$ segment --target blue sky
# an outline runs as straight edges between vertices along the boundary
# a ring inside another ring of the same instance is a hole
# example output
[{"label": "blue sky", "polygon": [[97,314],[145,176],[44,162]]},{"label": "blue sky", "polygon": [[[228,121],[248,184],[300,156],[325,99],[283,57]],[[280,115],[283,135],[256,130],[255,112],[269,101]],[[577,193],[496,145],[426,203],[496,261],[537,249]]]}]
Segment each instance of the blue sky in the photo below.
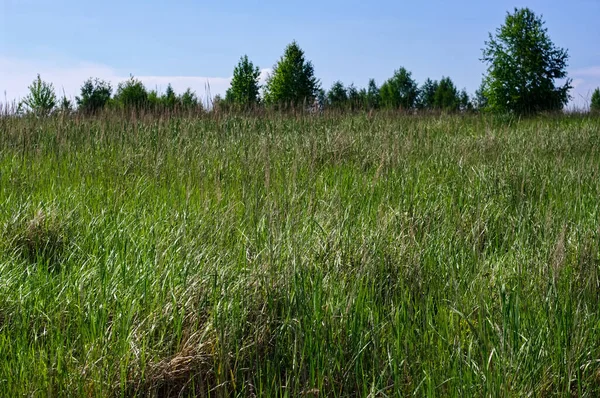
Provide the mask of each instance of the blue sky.
[{"label": "blue sky", "polygon": [[569,73],[576,87],[572,93],[578,106],[584,104],[594,88],[600,85],[600,0],[492,1],[383,1],[373,2],[350,0],[287,2],[270,0],[256,1],[148,1],[0,0],[0,94],[10,100],[23,96],[37,73],[70,96],[76,95],[81,84],[87,77],[99,77],[117,83],[132,74],[141,79],[148,87],[163,90],[170,81],[178,92],[190,86],[204,97],[208,81],[213,95],[226,91],[233,68],[241,55],[245,54],[266,73],[278,60],[287,44],[295,39],[305,51],[324,87],[328,89],[336,79],[362,87],[373,77],[380,84],[401,66],[406,67],[420,84],[428,77],[436,79],[449,75],[459,88],[465,88],[472,94],[479,85],[485,67],[479,60],[488,32],[492,32],[503,23],[507,11],[526,6],[543,16],[554,44],[570,50]]}]

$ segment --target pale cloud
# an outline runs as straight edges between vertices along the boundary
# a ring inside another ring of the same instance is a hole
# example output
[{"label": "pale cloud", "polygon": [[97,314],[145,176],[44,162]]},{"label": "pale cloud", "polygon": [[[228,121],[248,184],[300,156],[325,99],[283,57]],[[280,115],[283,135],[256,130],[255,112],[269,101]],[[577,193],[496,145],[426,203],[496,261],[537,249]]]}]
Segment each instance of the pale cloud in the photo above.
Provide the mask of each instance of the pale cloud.
[{"label": "pale cloud", "polygon": [[573,76],[580,77],[593,77],[600,78],[600,66],[592,66],[590,67],[577,69],[573,70],[570,74]]},{"label": "pale cloud", "polygon": [[573,89],[571,93],[572,98],[568,106],[569,108],[579,110],[588,110],[590,104],[593,91],[600,86],[600,66],[591,66],[588,67],[576,69],[569,71],[569,76],[573,79],[572,83]]},{"label": "pale cloud", "polygon": [[[118,83],[127,80],[129,76],[105,65],[83,62],[62,62],[50,63],[46,61],[29,60],[4,57],[0,57],[0,102],[9,102],[18,101],[27,95],[29,86],[39,73],[43,81],[52,83],[58,96],[66,95],[69,99],[78,95],[83,82],[90,78],[98,78],[110,82],[115,91]],[[148,90],[156,90],[160,93],[164,92],[168,84],[171,84],[176,93],[182,93],[188,88],[192,88],[205,104],[216,95],[224,95],[231,82],[231,77],[183,76],[134,76],[142,82]],[[271,69],[261,69],[260,82],[264,83]]]}]

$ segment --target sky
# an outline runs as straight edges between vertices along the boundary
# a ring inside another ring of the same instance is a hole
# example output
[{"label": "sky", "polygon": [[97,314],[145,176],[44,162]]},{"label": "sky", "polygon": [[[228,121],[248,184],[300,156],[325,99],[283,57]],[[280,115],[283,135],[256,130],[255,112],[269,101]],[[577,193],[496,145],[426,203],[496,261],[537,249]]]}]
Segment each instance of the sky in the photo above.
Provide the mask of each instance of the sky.
[{"label": "sky", "polygon": [[302,2],[267,0],[227,1],[158,0],[96,1],[69,0],[0,0],[0,103],[23,98],[38,72],[44,80],[52,83],[60,96],[74,97],[85,80],[91,77],[108,80],[113,86],[133,75],[144,83],[148,89],[164,90],[169,82],[179,94],[191,86],[203,99],[226,92],[234,67],[244,53],[261,68],[263,80],[282,55],[287,44],[296,40],[314,66],[316,74],[326,90],[337,80],[363,88],[372,77],[380,84],[401,67],[407,68],[420,85],[426,78],[438,79],[449,75],[459,88],[472,93],[478,88],[486,68],[479,58],[489,34],[502,25],[507,13],[517,7],[528,7],[543,18],[553,43],[569,50],[569,77],[573,79],[572,106],[580,108],[588,104],[593,90],[600,85],[600,0],[554,0],[508,1],[502,0],[410,1],[306,0]]}]

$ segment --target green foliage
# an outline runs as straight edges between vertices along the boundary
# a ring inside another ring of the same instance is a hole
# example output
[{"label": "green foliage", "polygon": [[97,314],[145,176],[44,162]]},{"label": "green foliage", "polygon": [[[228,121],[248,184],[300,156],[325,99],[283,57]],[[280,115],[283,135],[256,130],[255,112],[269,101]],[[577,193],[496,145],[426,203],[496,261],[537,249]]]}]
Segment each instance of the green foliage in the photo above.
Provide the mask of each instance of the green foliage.
[{"label": "green foliage", "polygon": [[485,88],[485,81],[483,81],[479,88],[476,90],[475,95],[473,101],[473,105],[474,109],[479,110],[477,111],[489,110],[488,104],[488,100]]},{"label": "green foliage", "polygon": [[160,99],[161,104],[168,110],[172,110],[176,108],[179,102],[179,101],[170,83],[168,85],[163,95]]},{"label": "green foliage", "polygon": [[527,8],[515,9],[513,14],[507,13],[504,25],[497,29],[494,37],[491,33],[483,51],[482,61],[488,65],[487,74],[484,81],[484,92],[487,99],[487,106],[491,111],[521,113],[530,113],[559,110],[568,102],[571,80],[567,78],[562,86],[555,86],[555,79],[566,79],[567,73],[568,51],[556,47],[551,41],[543,20]]},{"label": "green foliage", "polygon": [[67,98],[64,94],[60,101],[59,109],[62,114],[71,114],[73,111],[73,105],[72,101]]},{"label": "green foliage", "polygon": [[95,79],[91,78],[85,81],[80,90],[80,95],[75,98],[78,108],[78,110],[86,114],[93,114],[100,111],[109,103],[112,92],[112,88],[110,83],[97,78]]},{"label": "green foliage", "polygon": [[259,100],[259,93],[260,87],[259,82],[260,72],[259,68],[249,61],[248,56],[244,55],[240,60],[238,64],[234,69],[231,83],[231,87],[227,90],[225,100],[229,103],[233,104],[238,107],[247,108],[255,106]]},{"label": "green foliage", "polygon": [[446,111],[454,111],[459,109],[460,103],[460,99],[458,91],[452,81],[449,77],[443,77],[437,85],[436,90],[434,94],[433,107],[436,109],[440,109]]},{"label": "green foliage", "polygon": [[368,85],[366,96],[366,104],[369,109],[378,109],[380,105],[380,90],[376,83],[374,79],[370,79]]},{"label": "green foliage", "polygon": [[305,56],[303,51],[295,41],[286,47],[284,54],[278,63],[274,66],[272,74],[267,79],[264,96],[266,103],[271,105],[296,107],[305,104],[311,104],[317,95],[320,87],[319,81],[314,74],[314,68],[311,61],[305,61]]},{"label": "green foliage", "polygon": [[40,76],[38,73],[37,77],[29,87],[29,94],[23,99],[19,105],[19,111],[21,112],[30,113],[40,117],[48,116],[53,111],[57,104],[57,100],[53,85],[49,83],[42,81]]},{"label": "green foliage", "polygon": [[591,111],[596,112],[600,112],[600,88],[596,88],[593,93],[591,99],[591,105],[590,107]]},{"label": "green foliage", "polygon": [[179,102],[183,110],[191,111],[192,110],[202,110],[202,106],[195,92],[188,88],[179,98]]},{"label": "green foliage", "polygon": [[127,81],[119,83],[116,93],[114,97],[114,102],[120,107],[126,109],[140,109],[146,107],[148,103],[148,93],[142,82],[132,76]]},{"label": "green foliage", "polygon": [[335,81],[327,94],[327,103],[330,108],[341,110],[339,109],[354,111],[361,109],[367,104],[367,92],[365,89],[359,90],[352,84],[346,88],[341,81]]},{"label": "green foliage", "polygon": [[460,110],[473,110],[473,105],[471,100],[465,88],[459,93],[459,106]]},{"label": "green foliage", "polygon": [[363,101],[361,97],[361,95],[359,91],[354,84],[352,84],[347,88],[348,100],[348,108],[353,111],[360,109],[363,107]]},{"label": "green foliage", "polygon": [[421,87],[419,91],[418,103],[418,107],[422,109],[433,109],[435,106],[435,96],[438,89],[439,83],[436,81],[432,81],[431,79],[427,78]]},{"label": "green foliage", "polygon": [[380,89],[380,96],[382,106],[389,109],[411,109],[416,105],[416,101],[419,93],[417,84],[411,77],[412,74],[403,67],[395,71],[394,75],[383,84]]},{"label": "green foliage", "polygon": [[163,109],[163,104],[161,100],[161,98],[156,90],[152,90],[148,92],[147,99],[147,104],[148,108],[154,110],[159,111]]},{"label": "green foliage", "polygon": [[341,81],[335,81],[327,94],[327,102],[328,106],[337,109],[341,109],[347,107],[348,97],[346,89]]}]

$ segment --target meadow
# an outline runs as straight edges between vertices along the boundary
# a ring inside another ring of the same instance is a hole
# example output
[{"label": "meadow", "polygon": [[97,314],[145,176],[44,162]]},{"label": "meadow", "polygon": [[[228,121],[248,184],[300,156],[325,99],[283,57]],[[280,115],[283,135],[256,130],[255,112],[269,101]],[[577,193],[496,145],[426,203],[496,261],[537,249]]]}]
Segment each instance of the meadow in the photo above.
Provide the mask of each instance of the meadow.
[{"label": "meadow", "polygon": [[586,115],[549,115],[523,119],[485,115],[405,115],[378,113],[370,115],[222,115],[162,117],[105,115],[96,117],[0,117],[0,396],[157,396],[243,397],[352,396],[501,397],[600,396],[600,118]]}]

